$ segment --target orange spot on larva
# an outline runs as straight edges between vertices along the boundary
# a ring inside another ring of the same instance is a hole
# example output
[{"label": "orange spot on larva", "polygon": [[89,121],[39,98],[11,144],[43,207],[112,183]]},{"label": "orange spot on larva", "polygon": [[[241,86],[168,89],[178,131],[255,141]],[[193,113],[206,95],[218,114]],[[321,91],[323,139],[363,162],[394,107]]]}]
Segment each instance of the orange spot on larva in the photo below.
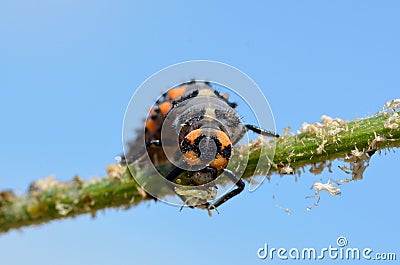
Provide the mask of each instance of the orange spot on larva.
[{"label": "orange spot on larva", "polygon": [[156,114],[156,110],[155,109],[151,109],[149,113],[150,116],[152,116]]},{"label": "orange spot on larva", "polygon": [[176,100],[177,99],[184,94],[186,90],[182,87],[177,87],[179,88],[171,89],[168,91],[169,98],[172,100]]},{"label": "orange spot on larva", "polygon": [[147,130],[151,132],[155,132],[156,131],[158,126],[157,125],[155,121],[151,119],[149,119],[146,121],[146,125],[145,126]]},{"label": "orange spot on larva", "polygon": [[193,145],[195,140],[203,133],[203,130],[201,129],[198,129],[191,131],[185,138],[190,141],[190,144]]},{"label": "orange spot on larva", "polygon": [[226,167],[228,163],[228,160],[221,155],[219,154],[218,153],[214,160],[210,163],[210,166],[217,169],[222,169]]},{"label": "orange spot on larva", "polygon": [[228,136],[222,131],[216,131],[216,135],[218,139],[221,143],[224,148],[232,144],[231,143],[231,142]]},{"label": "orange spot on larva", "polygon": [[158,106],[158,107],[163,115],[166,115],[168,112],[171,106],[171,103],[167,101],[167,102],[160,103]]},{"label": "orange spot on larva", "polygon": [[188,163],[192,165],[200,164],[200,159],[198,157],[197,153],[193,151],[189,151],[183,154],[183,155]]}]

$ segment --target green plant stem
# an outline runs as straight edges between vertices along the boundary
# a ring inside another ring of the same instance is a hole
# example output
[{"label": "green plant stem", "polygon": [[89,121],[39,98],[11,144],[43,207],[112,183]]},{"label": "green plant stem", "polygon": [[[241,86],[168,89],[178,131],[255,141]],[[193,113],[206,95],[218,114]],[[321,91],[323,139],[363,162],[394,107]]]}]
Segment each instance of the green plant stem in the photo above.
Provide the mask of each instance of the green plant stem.
[{"label": "green plant stem", "polygon": [[[136,183],[127,168],[112,164],[108,169],[107,177],[84,181],[78,177],[68,182],[60,182],[51,177],[40,180],[32,184],[26,194],[17,196],[11,191],[4,191],[0,193],[0,234],[12,229],[16,229],[31,225],[43,224],[52,220],[67,218],[88,213],[94,214],[97,210],[113,207],[129,207],[151,199]],[[370,156],[375,151],[386,148],[400,147],[400,126],[387,128],[388,119],[394,114],[385,112],[370,118],[358,120],[328,124],[314,124],[308,127],[308,131],[295,135],[284,135],[277,140],[275,154],[272,166],[269,173],[276,172],[282,173],[282,168],[289,167],[293,169],[339,158],[345,158],[354,155],[351,151],[369,152]],[[247,178],[253,175],[263,143],[255,144],[249,144],[241,149],[250,151],[249,162],[242,178]],[[237,162],[238,157],[233,157],[232,162]],[[136,174],[143,174],[139,170]],[[393,122],[398,124],[398,119]]]}]

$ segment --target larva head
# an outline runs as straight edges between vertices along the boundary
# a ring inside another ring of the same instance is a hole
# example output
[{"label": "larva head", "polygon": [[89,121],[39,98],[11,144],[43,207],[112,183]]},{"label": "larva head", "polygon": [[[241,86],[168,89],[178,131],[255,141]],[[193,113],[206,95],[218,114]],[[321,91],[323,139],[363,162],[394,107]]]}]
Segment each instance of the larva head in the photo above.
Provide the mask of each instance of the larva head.
[{"label": "larva head", "polygon": [[209,128],[201,128],[192,131],[186,135],[180,144],[180,148],[184,158],[189,165],[202,166],[209,166],[218,169],[222,169],[226,167],[232,154],[232,144],[230,139],[223,131]]}]

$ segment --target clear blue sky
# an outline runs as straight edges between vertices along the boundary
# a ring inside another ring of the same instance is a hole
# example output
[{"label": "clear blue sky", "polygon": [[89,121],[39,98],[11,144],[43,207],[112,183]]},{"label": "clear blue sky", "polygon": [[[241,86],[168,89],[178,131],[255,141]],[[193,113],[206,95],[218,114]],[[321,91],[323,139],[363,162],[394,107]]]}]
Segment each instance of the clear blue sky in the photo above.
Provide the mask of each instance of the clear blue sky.
[{"label": "clear blue sky", "polygon": [[[4,0],[0,3],[0,78],[1,162],[0,189],[12,188],[23,192],[33,180],[55,174],[58,179],[69,180],[77,173],[88,179],[92,175],[105,175],[104,167],[122,150],[121,137],[124,109],[136,87],[153,73],[171,64],[194,59],[210,59],[230,64],[244,71],[262,88],[268,99],[274,114],[278,131],[290,125],[296,131],[304,121],[318,121],[322,114],[349,119],[364,117],[381,109],[385,101],[399,97],[400,43],[400,3],[395,1],[249,1],[239,4],[228,1],[164,1],[141,3],[129,1],[18,1]],[[318,176],[304,172],[296,183],[292,176],[281,179],[277,176],[253,193],[245,192],[220,208],[220,215],[209,218],[205,212],[185,209],[181,214],[178,208],[160,203],[151,203],[128,210],[105,210],[93,220],[88,215],[0,235],[0,255],[2,264],[273,264],[278,260],[259,260],[255,252],[267,242],[272,247],[322,248],[334,243],[339,235],[346,236],[351,247],[370,247],[377,251],[397,252],[400,260],[397,196],[400,180],[398,171],[399,151],[373,157],[362,181],[341,186],[342,197],[331,197],[324,192],[319,206],[306,213],[305,207],[312,202],[303,197],[313,194],[309,188],[315,180],[348,177],[335,168],[332,174],[326,172]],[[288,215],[276,205],[292,208],[293,213]],[[330,264],[329,259],[317,264]]]}]

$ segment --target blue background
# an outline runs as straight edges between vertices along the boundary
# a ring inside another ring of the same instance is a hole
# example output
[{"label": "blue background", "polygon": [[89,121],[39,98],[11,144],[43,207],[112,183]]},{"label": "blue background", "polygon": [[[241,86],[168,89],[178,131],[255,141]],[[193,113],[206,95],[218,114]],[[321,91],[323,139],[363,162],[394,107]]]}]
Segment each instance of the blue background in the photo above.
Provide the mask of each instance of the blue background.
[{"label": "blue background", "polygon": [[[400,4],[396,1],[250,1],[238,4],[231,1],[156,1],[149,3],[129,1],[15,1],[1,0],[0,5],[0,82],[1,160],[0,190],[11,188],[23,192],[33,180],[55,174],[59,180],[69,180],[77,173],[87,179],[92,175],[105,175],[105,168],[122,149],[121,134],[124,110],[133,92],[151,74],[171,64],[194,59],[209,59],[231,64],[248,74],[263,90],[271,105],[279,132],[289,125],[296,131],[304,121],[310,122],[319,121],[322,114],[349,119],[366,117],[381,109],[385,101],[399,97],[400,43]],[[93,219],[88,215],[0,235],[0,257],[3,264],[275,264],[278,260],[259,260],[255,251],[266,243],[273,247],[311,247],[320,248],[334,245],[338,236],[346,236],[350,247],[369,247],[378,252],[396,252],[399,260],[399,222],[397,196],[400,183],[398,170],[399,154],[393,152],[372,157],[362,181],[342,185],[342,197],[332,197],[323,192],[320,205],[308,212],[304,209],[314,201],[303,197],[314,194],[309,188],[315,180],[340,179],[349,177],[334,166],[334,172],[316,176],[307,171],[296,181],[294,176],[276,177],[253,193],[245,192],[220,208],[220,214],[210,219],[204,211],[186,209],[180,213],[179,208],[160,203],[147,203],[128,210],[104,210]],[[289,216],[281,207],[292,209]],[[317,264],[332,263],[327,259]]]}]

